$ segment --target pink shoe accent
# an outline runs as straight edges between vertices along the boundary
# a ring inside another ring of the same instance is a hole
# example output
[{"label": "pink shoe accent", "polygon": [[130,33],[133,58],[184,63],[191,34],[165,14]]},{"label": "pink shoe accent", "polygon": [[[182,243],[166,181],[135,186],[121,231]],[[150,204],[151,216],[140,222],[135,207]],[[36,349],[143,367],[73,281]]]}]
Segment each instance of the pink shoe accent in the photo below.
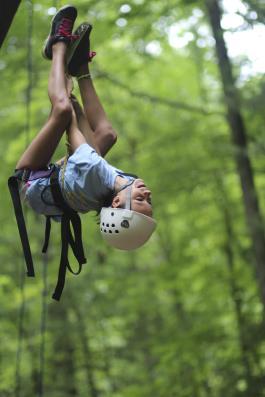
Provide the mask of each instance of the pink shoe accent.
[{"label": "pink shoe accent", "polygon": [[57,34],[58,35],[67,37],[71,35],[72,30],[73,22],[72,20],[67,18],[63,18],[59,27]]},{"label": "pink shoe accent", "polygon": [[88,55],[88,61],[91,62],[92,62],[92,59],[96,56],[96,52],[94,51],[90,51]]},{"label": "pink shoe accent", "polygon": [[59,26],[58,33],[57,32],[56,36],[61,36],[69,38],[72,42],[73,41],[79,38],[81,36],[77,35],[73,35],[71,34],[72,32],[73,22],[72,20],[67,18],[63,18],[62,21],[61,25]]}]

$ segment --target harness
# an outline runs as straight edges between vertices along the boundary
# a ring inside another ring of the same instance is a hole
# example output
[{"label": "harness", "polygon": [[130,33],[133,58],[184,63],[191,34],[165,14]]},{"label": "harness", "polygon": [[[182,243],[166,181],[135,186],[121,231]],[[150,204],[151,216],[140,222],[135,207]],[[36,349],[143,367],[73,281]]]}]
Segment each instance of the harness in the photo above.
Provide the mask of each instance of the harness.
[{"label": "harness", "polygon": [[[57,165],[51,165],[48,169],[39,171],[33,171],[24,169],[20,170],[16,170],[14,174],[8,180],[8,184],[13,204],[16,219],[26,264],[27,270],[27,276],[31,277],[35,276],[34,268],[30,246],[22,207],[19,192],[19,181],[26,182],[35,180],[39,178],[50,178],[50,183],[51,191],[55,205],[63,212],[61,219],[61,253],[58,276],[57,283],[52,298],[59,301],[64,287],[67,268],[73,275],[78,275],[82,269],[82,265],[87,262],[84,253],[82,238],[82,232],[80,215],[67,204],[62,194],[59,182],[59,177],[60,167]],[[51,216],[46,216],[45,239],[42,251],[43,253],[47,252],[49,242],[51,226]],[[79,266],[77,271],[74,271],[69,264],[68,255],[69,244],[71,248]],[[71,230],[72,225],[73,234]]]}]

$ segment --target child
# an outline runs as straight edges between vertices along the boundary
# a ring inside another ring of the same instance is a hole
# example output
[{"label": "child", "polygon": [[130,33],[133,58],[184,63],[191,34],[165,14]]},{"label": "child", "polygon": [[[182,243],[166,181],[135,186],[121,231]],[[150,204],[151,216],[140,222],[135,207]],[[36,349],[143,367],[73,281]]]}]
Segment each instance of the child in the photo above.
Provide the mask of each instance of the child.
[{"label": "child", "polygon": [[[94,88],[89,72],[88,63],[94,55],[90,53],[89,37],[92,27],[88,24],[82,24],[72,35],[72,30],[77,14],[76,8],[72,6],[65,6],[58,11],[52,21],[51,30],[43,50],[43,55],[52,61],[48,85],[48,93],[52,107],[49,118],[38,134],[33,140],[18,162],[16,168],[26,170],[37,171],[46,169],[65,131],[67,135],[69,144],[69,157],[66,164],[61,163],[58,177],[61,194],[66,204],[74,210],[83,213],[93,210],[100,212],[100,229],[104,239],[114,247],[127,250],[138,248],[146,242],[154,231],[156,224],[152,217],[151,192],[146,186],[143,180],[124,173],[112,166],[103,158],[115,143],[117,138],[116,134],[108,120]],[[56,204],[52,193],[50,177],[28,179],[22,190],[29,205],[38,213],[54,217],[60,217],[63,212]],[[79,104],[77,100],[71,93],[72,89],[71,78],[65,74],[77,77],[84,110]]]}]

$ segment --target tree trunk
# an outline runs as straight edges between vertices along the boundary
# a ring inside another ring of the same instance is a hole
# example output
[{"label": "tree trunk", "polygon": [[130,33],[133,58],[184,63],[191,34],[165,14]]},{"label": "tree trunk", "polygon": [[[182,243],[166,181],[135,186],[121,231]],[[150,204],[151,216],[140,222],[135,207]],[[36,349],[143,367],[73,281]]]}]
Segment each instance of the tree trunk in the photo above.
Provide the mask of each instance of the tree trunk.
[{"label": "tree trunk", "polygon": [[224,221],[224,225],[226,233],[226,240],[224,246],[224,251],[227,259],[227,263],[229,272],[229,281],[231,296],[234,304],[235,312],[236,319],[238,328],[238,336],[241,353],[242,363],[244,369],[247,386],[246,395],[252,394],[251,387],[253,383],[253,378],[249,358],[250,348],[247,341],[246,332],[245,319],[242,310],[242,301],[241,292],[236,282],[236,279],[234,265],[234,256],[233,249],[232,245],[234,236],[233,235],[232,227],[230,215],[228,209],[224,205],[223,210]]},{"label": "tree trunk", "polygon": [[255,260],[256,272],[260,289],[261,297],[264,307],[265,305],[265,240],[263,222],[259,207],[257,194],[255,186],[252,168],[249,156],[247,150],[247,145],[246,130],[243,118],[241,114],[237,92],[235,85],[235,81],[233,77],[231,63],[228,56],[220,21],[222,15],[218,0],[206,0],[206,4],[213,33],[216,43],[216,50],[223,87],[225,101],[227,108],[227,117],[230,128],[232,140],[235,146],[236,152],[235,157],[238,171],[240,178],[243,197],[247,222],[252,243]]}]

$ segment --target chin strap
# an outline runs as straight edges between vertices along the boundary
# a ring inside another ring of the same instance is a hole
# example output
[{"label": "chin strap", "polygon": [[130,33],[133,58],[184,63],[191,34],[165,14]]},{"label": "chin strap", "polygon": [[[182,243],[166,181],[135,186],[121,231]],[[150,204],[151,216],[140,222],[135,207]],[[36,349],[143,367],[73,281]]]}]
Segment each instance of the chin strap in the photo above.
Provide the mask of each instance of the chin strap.
[{"label": "chin strap", "polygon": [[125,189],[133,184],[134,180],[134,179],[130,181],[126,184],[121,187],[117,192],[118,193]]},{"label": "chin strap", "polygon": [[135,179],[133,179],[131,180],[120,188],[117,192],[118,193],[126,189],[127,189],[126,194],[125,204],[124,208],[130,210],[131,208],[131,196],[132,184],[134,183]]},{"label": "chin strap", "polygon": [[131,210],[131,197],[132,185],[133,184],[129,185],[127,189],[126,194],[125,209]]}]

